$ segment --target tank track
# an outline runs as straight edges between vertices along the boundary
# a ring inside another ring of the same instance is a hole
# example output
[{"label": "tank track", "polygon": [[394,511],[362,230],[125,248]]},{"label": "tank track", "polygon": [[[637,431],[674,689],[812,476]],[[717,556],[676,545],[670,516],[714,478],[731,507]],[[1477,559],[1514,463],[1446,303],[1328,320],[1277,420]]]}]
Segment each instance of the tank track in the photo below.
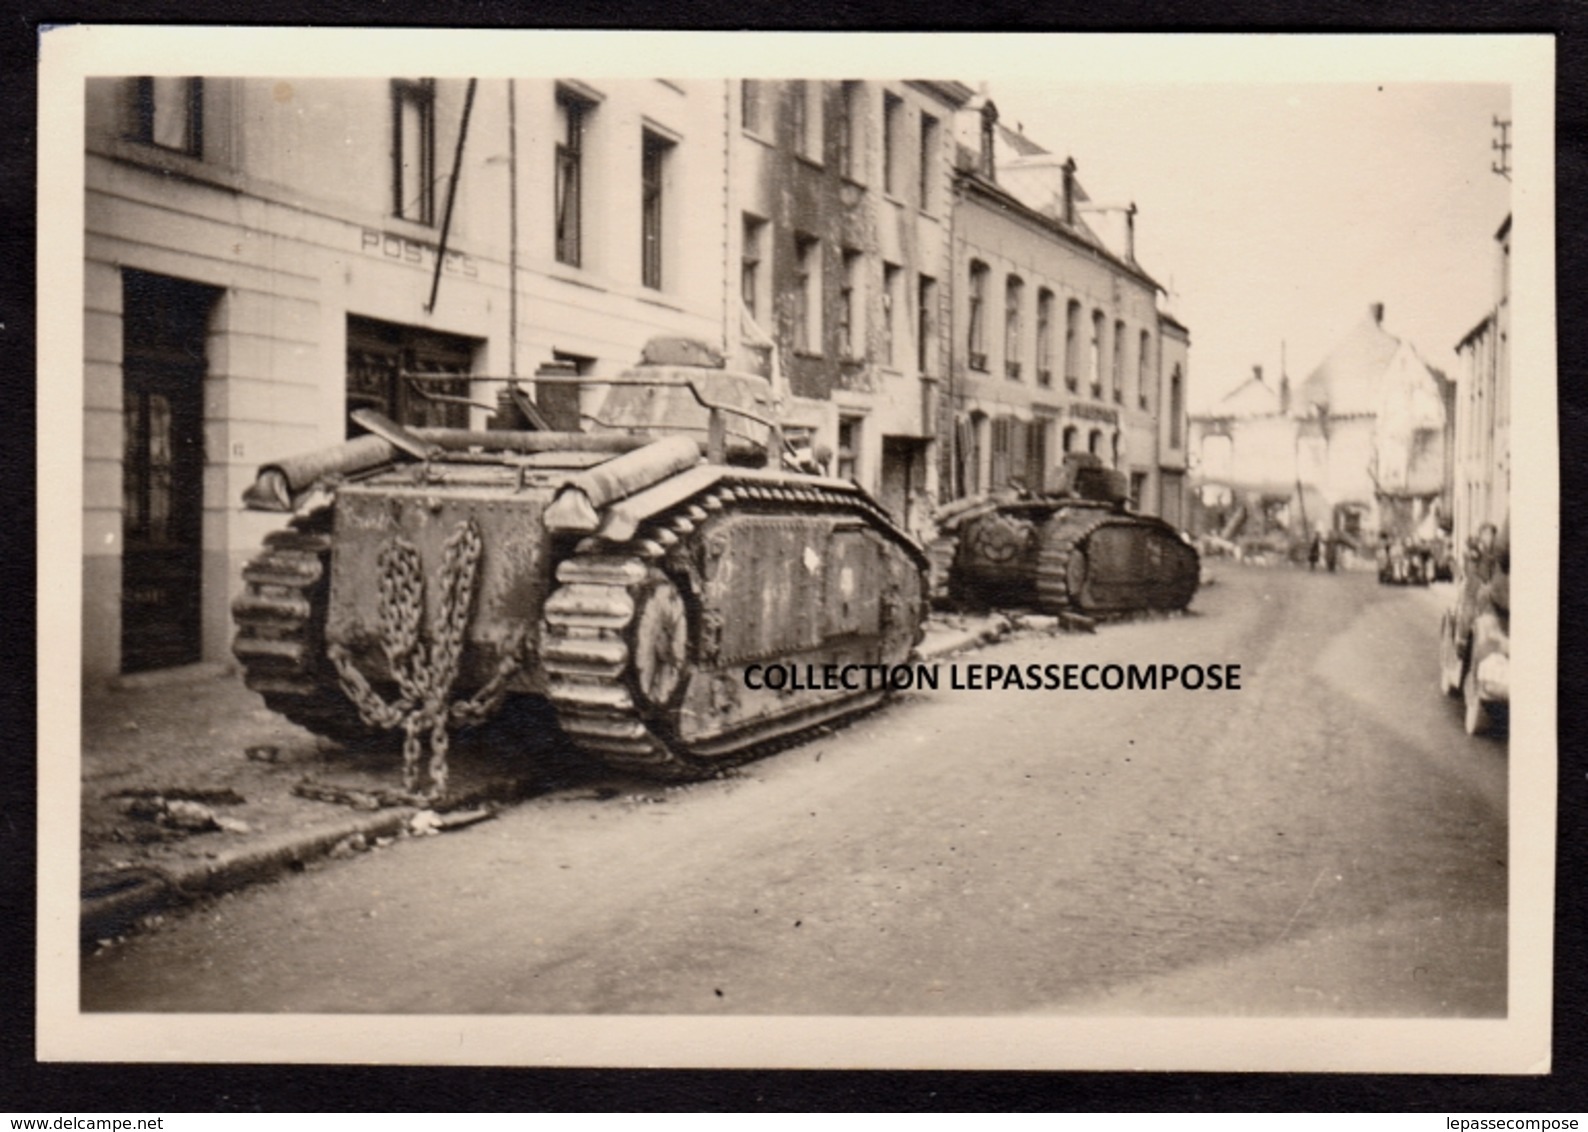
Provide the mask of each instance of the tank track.
[{"label": "tank track", "polygon": [[543,609],[540,659],[547,678],[546,694],[556,711],[560,726],[581,749],[617,771],[668,781],[698,780],[789,746],[821,726],[850,719],[881,704],[886,694],[878,690],[765,720],[724,735],[690,743],[681,743],[662,718],[666,705],[648,701],[636,672],[636,655],[644,646],[636,630],[648,598],[657,586],[676,585],[690,608],[695,600],[680,575],[663,569],[670,551],[712,516],[741,504],[769,503],[786,513],[799,513],[788,505],[805,505],[814,510],[842,508],[891,531],[891,523],[870,501],[814,486],[725,485],[678,506],[646,523],[631,541],[617,547],[588,538],[556,568],[558,587],[548,598]]},{"label": "tank track", "polygon": [[243,667],[245,686],[260,694],[269,708],[305,729],[344,744],[368,740],[372,734],[351,702],[340,691],[337,677],[324,653],[332,538],[328,512],[293,521],[291,528],[266,535],[263,551],[244,567],[245,591],[233,602],[232,613],[237,629],[232,651]]},{"label": "tank track", "polygon": [[[1035,570],[1036,589],[1039,607],[1043,612],[1056,614],[1076,611],[1092,616],[1114,612],[1090,606],[1080,592],[1086,580],[1085,542],[1098,530],[1109,525],[1148,526],[1141,516],[1122,515],[1112,509],[1084,508],[1067,508],[1048,521],[1041,530]],[[1194,597],[1197,579],[1194,573],[1183,597],[1171,603],[1165,608],[1184,609]]]}]

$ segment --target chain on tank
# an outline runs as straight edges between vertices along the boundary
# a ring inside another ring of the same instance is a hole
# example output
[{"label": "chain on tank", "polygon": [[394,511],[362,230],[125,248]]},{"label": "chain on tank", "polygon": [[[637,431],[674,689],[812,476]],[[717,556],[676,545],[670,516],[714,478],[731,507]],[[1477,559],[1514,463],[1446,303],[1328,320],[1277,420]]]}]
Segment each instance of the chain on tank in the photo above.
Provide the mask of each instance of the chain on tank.
[{"label": "chain on tank", "polygon": [[[374,689],[343,645],[333,643],[327,651],[337,670],[344,691],[369,726],[403,732],[404,788],[428,800],[445,795],[448,777],[449,725],[477,725],[494,713],[521,661],[525,636],[521,628],[504,642],[501,659],[491,678],[468,700],[448,702],[458,673],[475,592],[483,541],[478,526],[472,517],[461,523],[444,545],[428,641],[421,636],[425,610],[425,582],[421,557],[412,543],[398,535],[383,549],[377,562],[380,574],[378,616],[382,646],[399,696],[389,703]],[[429,739],[428,788],[419,793],[420,767],[425,739]]]}]

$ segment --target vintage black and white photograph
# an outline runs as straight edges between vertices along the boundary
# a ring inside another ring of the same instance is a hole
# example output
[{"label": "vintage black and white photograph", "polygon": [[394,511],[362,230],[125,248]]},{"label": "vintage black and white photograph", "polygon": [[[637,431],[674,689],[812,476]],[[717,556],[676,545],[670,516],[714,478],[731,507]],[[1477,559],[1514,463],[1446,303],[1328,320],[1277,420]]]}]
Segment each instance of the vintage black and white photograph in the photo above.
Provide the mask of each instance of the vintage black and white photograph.
[{"label": "vintage black and white photograph", "polygon": [[75,28],[43,35],[41,481],[60,500],[39,536],[48,603],[41,616],[41,1058],[718,1066],[1548,1071],[1554,814],[1555,520],[1552,45],[1542,37],[853,36]]}]

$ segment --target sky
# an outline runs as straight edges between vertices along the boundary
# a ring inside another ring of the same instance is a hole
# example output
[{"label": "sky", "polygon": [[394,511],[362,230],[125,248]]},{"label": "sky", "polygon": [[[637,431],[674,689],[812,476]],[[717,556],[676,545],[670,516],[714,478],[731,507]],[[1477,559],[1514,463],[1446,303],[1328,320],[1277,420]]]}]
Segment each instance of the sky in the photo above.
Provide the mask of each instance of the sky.
[{"label": "sky", "polygon": [[1500,84],[1414,83],[1071,85],[1014,79],[987,84],[1002,122],[1056,153],[1074,157],[1085,192],[1098,204],[1137,204],[1136,253],[1141,266],[1174,293],[1171,310],[1192,332],[1190,407],[1203,409],[1249,377],[1257,364],[1276,383],[1282,362],[1296,385],[1367,313],[1370,303],[1385,304],[1384,328],[1413,344],[1428,363],[1453,375],[1459,371],[1454,346],[1491,309],[1496,277],[1495,233],[1510,210],[1512,184],[1490,168],[1497,159],[1495,117],[1511,119],[1510,87]]}]

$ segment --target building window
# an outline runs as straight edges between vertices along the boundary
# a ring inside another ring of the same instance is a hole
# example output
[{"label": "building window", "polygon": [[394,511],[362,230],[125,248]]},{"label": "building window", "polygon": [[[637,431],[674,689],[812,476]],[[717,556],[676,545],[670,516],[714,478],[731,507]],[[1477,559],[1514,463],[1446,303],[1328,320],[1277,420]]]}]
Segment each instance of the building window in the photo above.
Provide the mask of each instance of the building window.
[{"label": "building window", "polygon": [[668,155],[674,144],[659,135],[647,131],[642,134],[642,186],[642,282],[644,286],[660,290],[663,285],[663,237],[665,173]]},{"label": "building window", "polygon": [[1169,397],[1169,447],[1177,449],[1182,445],[1183,385],[1181,366],[1177,363],[1174,367],[1170,380]]},{"label": "building window", "polygon": [[936,279],[922,274],[918,279],[917,332],[917,368],[923,375],[934,372],[936,332],[936,306],[937,302]]},{"label": "building window", "polygon": [[1120,432],[1114,432],[1111,439],[1112,451],[1112,466],[1117,469],[1120,466],[1122,457],[1122,438]]},{"label": "building window", "polygon": [[899,96],[885,92],[883,114],[883,191],[890,195],[898,195],[902,174],[902,156],[899,151],[903,132],[904,102]]},{"label": "building window", "polygon": [[994,103],[988,102],[982,106],[980,124],[980,173],[989,180],[996,180],[995,134],[998,115]]},{"label": "building window", "polygon": [[434,79],[394,80],[392,88],[394,119],[394,216],[421,224],[435,224],[435,112]]},{"label": "building window", "polygon": [[1095,455],[1101,455],[1103,436],[1102,430],[1098,429],[1092,429],[1088,438],[1088,453]]},{"label": "building window", "polygon": [[821,353],[821,244],[815,237],[795,235],[795,285],[792,295],[794,307],[794,333],[795,349],[815,355]]},{"label": "building window", "polygon": [[1080,302],[1072,299],[1067,303],[1066,318],[1065,366],[1065,386],[1071,393],[1079,391],[1081,364],[1081,331],[1082,309]]},{"label": "building window", "polygon": [[816,81],[798,80],[793,83],[791,114],[795,147],[798,154],[806,159],[819,164],[822,160],[823,115],[822,110],[823,83]]},{"label": "building window", "polygon": [[1138,370],[1138,407],[1144,410],[1149,407],[1149,383],[1151,348],[1151,339],[1148,331],[1143,330],[1139,337]]},{"label": "building window", "polygon": [[1146,472],[1131,472],[1129,480],[1129,503],[1131,510],[1140,511],[1146,487],[1147,476]]},{"label": "building window", "polygon": [[1053,379],[1053,316],[1054,294],[1045,287],[1038,291],[1037,310],[1036,349],[1037,383],[1043,387],[1051,387]]},{"label": "building window", "polygon": [[1094,399],[1101,399],[1103,394],[1103,362],[1104,330],[1106,319],[1102,311],[1094,310],[1092,318],[1092,327],[1088,370],[1090,374],[1091,394]]},{"label": "building window", "polygon": [[1067,454],[1075,451],[1075,446],[1078,436],[1078,430],[1076,426],[1066,426],[1063,431],[1062,438],[1062,453]]},{"label": "building window", "polygon": [[1006,377],[1017,381],[1021,376],[1021,309],[1023,298],[1023,282],[1019,277],[1011,275],[1006,280],[1006,299],[1004,348]]},{"label": "building window", "polygon": [[141,77],[136,80],[134,139],[141,142],[195,157],[203,156],[203,80],[199,78],[164,77]]},{"label": "building window", "polygon": [[741,116],[741,125],[743,129],[754,132],[760,132],[762,128],[762,81],[752,79],[745,79],[740,82]]},{"label": "building window", "polygon": [[897,265],[884,262],[883,270],[882,312],[883,316],[882,331],[882,364],[898,367],[897,349],[898,331],[897,321],[901,307],[899,290],[902,278],[902,269]]},{"label": "building window", "polygon": [[918,190],[919,207],[925,211],[932,211],[935,201],[933,189],[937,174],[938,131],[939,125],[937,118],[923,113],[920,120],[920,142],[918,160],[919,179]]},{"label": "building window", "polygon": [[841,357],[848,359],[864,357],[864,329],[861,276],[864,261],[861,252],[851,249],[844,249],[842,253],[842,273],[840,283],[839,324],[839,347]]},{"label": "building window", "polygon": [[555,226],[555,253],[557,261],[573,266],[580,266],[582,257],[581,239],[583,140],[587,116],[594,107],[592,103],[564,89],[558,89],[556,97],[557,132],[559,137],[555,153],[556,180],[554,194]]},{"label": "building window", "polygon": [[852,180],[861,181],[864,161],[864,150],[862,129],[864,120],[864,83],[850,79],[841,83],[838,106],[839,126],[836,139],[839,148],[838,157],[838,167],[841,175]]},{"label": "building window", "polygon": [[987,370],[985,312],[985,303],[988,273],[987,265],[978,261],[972,261],[969,268],[968,317],[968,336],[967,341],[968,365],[973,369],[983,371]]},{"label": "building window", "polygon": [[863,418],[854,416],[840,416],[838,424],[836,467],[838,478],[859,482],[861,468],[860,459],[862,439],[861,435]]},{"label": "building window", "polygon": [[746,310],[751,317],[759,322],[763,314],[761,301],[765,290],[763,272],[765,267],[763,246],[768,222],[746,214],[743,219],[743,239],[741,253],[741,297]]},{"label": "building window", "polygon": [[1124,321],[1115,322],[1111,363],[1112,391],[1114,403],[1124,404],[1123,376],[1124,372],[1126,335]]}]

